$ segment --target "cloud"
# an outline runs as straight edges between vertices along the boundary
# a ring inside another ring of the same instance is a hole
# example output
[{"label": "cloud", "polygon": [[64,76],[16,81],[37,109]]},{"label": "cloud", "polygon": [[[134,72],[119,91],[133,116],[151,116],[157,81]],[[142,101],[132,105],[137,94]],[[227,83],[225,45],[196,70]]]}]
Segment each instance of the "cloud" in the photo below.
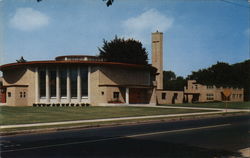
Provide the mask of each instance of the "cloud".
[{"label": "cloud", "polygon": [[49,24],[49,17],[46,15],[38,11],[31,8],[21,8],[17,9],[15,14],[10,20],[10,26],[17,29],[24,31],[32,31],[40,28]]},{"label": "cloud", "polygon": [[157,30],[161,32],[164,32],[168,30],[173,24],[174,19],[165,15],[154,9],[151,9],[135,17],[132,17],[124,21],[122,21],[122,26],[124,30],[125,37],[132,37],[141,41],[145,43],[148,43],[150,40],[150,35],[148,35],[152,32],[154,32]]}]

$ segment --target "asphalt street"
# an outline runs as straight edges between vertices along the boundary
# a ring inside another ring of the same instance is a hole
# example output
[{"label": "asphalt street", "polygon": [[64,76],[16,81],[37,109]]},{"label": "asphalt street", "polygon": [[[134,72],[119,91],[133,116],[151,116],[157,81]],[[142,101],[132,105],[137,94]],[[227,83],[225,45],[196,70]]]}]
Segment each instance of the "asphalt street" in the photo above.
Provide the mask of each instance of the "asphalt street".
[{"label": "asphalt street", "polygon": [[233,116],[227,117],[209,118],[197,120],[188,120],[167,122],[153,123],[134,125],[110,127],[71,130],[67,131],[60,131],[51,133],[31,134],[1,137],[0,143],[1,149],[1,157],[6,158],[48,158],[53,157],[57,158],[84,157],[148,157],[164,157],[175,158],[180,157],[187,158],[191,158],[195,157],[200,158],[231,157],[229,156],[242,157],[242,156],[239,150],[247,148],[250,146],[250,134],[249,127],[250,115],[246,115],[242,116]]}]

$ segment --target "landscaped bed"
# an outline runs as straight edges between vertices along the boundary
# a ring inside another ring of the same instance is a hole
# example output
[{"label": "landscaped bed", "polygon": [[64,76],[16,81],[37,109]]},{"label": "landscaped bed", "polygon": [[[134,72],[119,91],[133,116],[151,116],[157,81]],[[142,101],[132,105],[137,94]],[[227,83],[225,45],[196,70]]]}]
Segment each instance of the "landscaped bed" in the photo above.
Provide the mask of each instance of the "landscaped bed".
[{"label": "landscaped bed", "polygon": [[[213,108],[224,108],[222,109],[226,108],[226,103],[224,102],[213,102],[209,103],[193,103],[177,104],[164,104],[164,106],[175,106],[192,107],[196,107]],[[227,108],[236,109],[250,109],[250,101],[246,102],[227,102]]]},{"label": "landscaped bed", "polygon": [[184,113],[205,112],[209,110],[200,110],[178,109],[167,109],[163,108],[145,107],[124,107],[126,106],[118,107],[78,107],[18,107],[2,106],[0,109],[0,121],[1,119],[0,125],[28,124],[31,123],[55,122],[61,121],[84,120],[98,119],[111,118],[124,117],[141,116],[156,115],[175,114]]}]

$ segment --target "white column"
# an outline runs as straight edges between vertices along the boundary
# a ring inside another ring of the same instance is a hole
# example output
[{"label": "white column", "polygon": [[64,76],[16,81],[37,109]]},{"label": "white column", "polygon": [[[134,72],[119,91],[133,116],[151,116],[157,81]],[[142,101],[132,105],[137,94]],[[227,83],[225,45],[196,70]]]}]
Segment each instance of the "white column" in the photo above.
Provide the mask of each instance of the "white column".
[{"label": "white column", "polygon": [[39,76],[38,67],[36,67],[35,70],[35,89],[36,87],[35,94],[36,98],[35,102],[38,103],[40,102],[40,96],[39,92],[40,94],[39,85]]},{"label": "white column", "polygon": [[80,70],[80,66],[78,66],[77,71],[77,96],[78,102],[81,102],[81,81]]},{"label": "white column", "polygon": [[49,79],[49,70],[46,66],[46,102],[49,103],[50,101],[50,92]]},{"label": "white column", "polygon": [[91,77],[90,79],[91,75],[91,68],[89,65],[88,70],[88,102],[91,103],[91,99],[90,101],[91,97],[91,86],[90,88],[91,82]]},{"label": "white column", "polygon": [[70,78],[70,70],[71,69],[67,68],[67,102],[69,103],[71,100],[71,91]]},{"label": "white column", "polygon": [[61,90],[60,85],[60,78],[59,73],[59,69],[57,66],[56,73],[56,96],[58,104],[60,101],[60,88]]},{"label": "white column", "polygon": [[126,88],[126,97],[125,95],[126,99],[126,104],[129,104],[129,88]]}]

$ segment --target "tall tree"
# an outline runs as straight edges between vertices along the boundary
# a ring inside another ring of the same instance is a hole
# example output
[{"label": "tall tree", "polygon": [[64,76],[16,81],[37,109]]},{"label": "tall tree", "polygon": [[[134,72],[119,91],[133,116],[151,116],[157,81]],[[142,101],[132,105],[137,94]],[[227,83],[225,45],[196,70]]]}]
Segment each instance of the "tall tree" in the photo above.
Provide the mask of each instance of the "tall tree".
[{"label": "tall tree", "polygon": [[175,80],[176,78],[176,76],[174,72],[172,71],[163,71],[163,80],[169,81],[170,80]]},{"label": "tall tree", "polygon": [[188,76],[188,79],[193,79],[197,80],[198,83],[209,85],[215,85],[218,87],[222,86],[225,87],[240,87],[244,88],[244,96],[245,100],[250,100],[250,60],[246,60],[246,61],[239,63],[231,65],[227,63],[221,62],[217,62],[217,64],[215,64],[208,68],[192,72],[192,74]]},{"label": "tall tree", "polygon": [[163,86],[164,90],[168,90],[183,91],[184,89],[185,84],[186,86],[186,80],[182,77],[180,76],[176,77],[175,73],[172,71],[163,71]]},{"label": "tall tree", "polygon": [[103,44],[102,48],[98,48],[100,53],[99,56],[100,57],[106,59],[106,61],[115,62],[129,63],[136,64],[141,64],[145,65],[148,64],[148,54],[146,50],[147,49],[143,47],[141,42],[138,41],[133,39],[129,39],[125,40],[124,38],[118,38],[116,35],[115,38],[113,40],[109,41],[103,40]]}]

